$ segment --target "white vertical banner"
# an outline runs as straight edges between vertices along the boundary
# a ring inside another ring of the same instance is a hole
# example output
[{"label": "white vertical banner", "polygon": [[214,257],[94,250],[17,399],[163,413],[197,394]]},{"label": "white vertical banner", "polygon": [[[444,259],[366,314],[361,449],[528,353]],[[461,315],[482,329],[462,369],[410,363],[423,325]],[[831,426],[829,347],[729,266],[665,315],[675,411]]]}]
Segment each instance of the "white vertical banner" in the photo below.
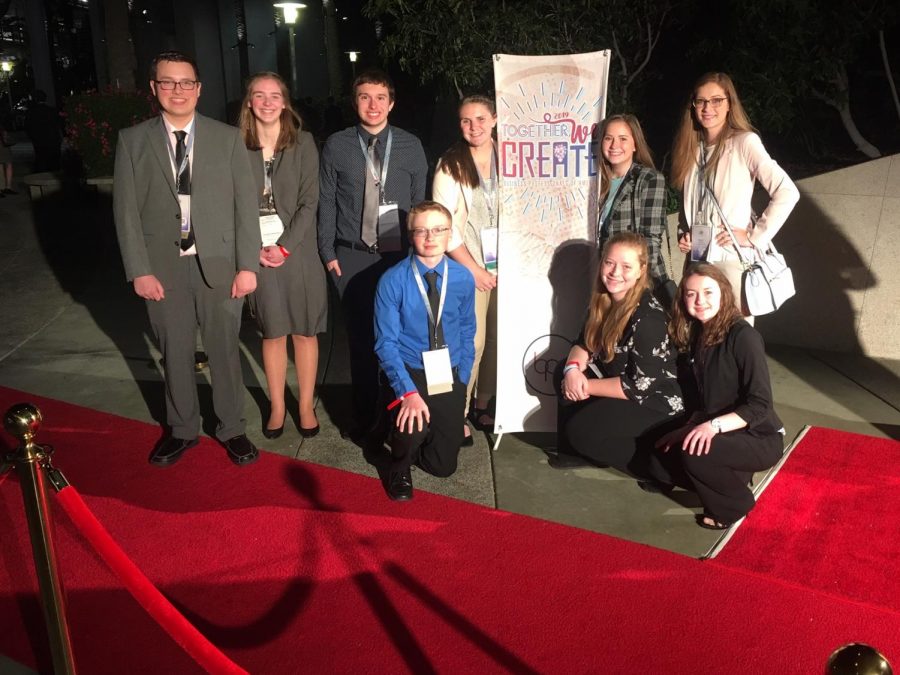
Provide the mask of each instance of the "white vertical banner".
[{"label": "white vertical banner", "polygon": [[605,114],[610,51],[583,54],[550,56],[494,55],[494,70],[497,101],[500,196],[500,229],[498,249],[498,340],[496,432],[554,431],[557,412],[552,375],[560,359],[564,359],[584,320],[596,266],[596,225],[598,218],[598,149],[594,132]]}]

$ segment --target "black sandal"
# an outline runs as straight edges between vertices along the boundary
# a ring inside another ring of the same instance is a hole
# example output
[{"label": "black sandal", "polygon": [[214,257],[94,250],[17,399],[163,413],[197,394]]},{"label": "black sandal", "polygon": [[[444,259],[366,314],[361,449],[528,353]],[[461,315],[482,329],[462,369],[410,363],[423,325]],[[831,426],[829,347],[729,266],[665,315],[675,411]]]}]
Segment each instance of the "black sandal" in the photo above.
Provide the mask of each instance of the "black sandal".
[{"label": "black sandal", "polygon": [[[720,531],[729,529],[734,523],[725,523],[717,521],[715,518],[706,514],[698,514],[696,517],[696,522],[701,528]],[[712,520],[712,523],[706,523],[706,519]]]},{"label": "black sandal", "polygon": [[[494,406],[490,405],[484,408],[473,407],[470,409],[469,418],[472,425],[476,430],[486,432],[493,432],[495,424],[494,413]],[[486,423],[481,420],[488,417],[489,422]]]}]

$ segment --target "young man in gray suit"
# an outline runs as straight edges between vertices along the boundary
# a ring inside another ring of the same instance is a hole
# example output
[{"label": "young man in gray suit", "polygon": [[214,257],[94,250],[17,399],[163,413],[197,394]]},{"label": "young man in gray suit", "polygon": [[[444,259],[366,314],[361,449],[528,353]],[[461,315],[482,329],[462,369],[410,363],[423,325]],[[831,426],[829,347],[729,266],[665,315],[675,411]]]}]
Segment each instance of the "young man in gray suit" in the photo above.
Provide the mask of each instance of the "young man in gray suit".
[{"label": "young man in gray suit", "polygon": [[256,192],[247,152],[236,129],[195,113],[201,89],[197,66],[191,58],[178,52],[164,52],[155,58],[150,69],[150,87],[161,108],[161,115],[120,132],[116,153],[113,202],[117,233],[126,275],[138,295],[146,300],[149,317],[164,358],[167,422],[171,430],[152,451],[149,462],[163,467],[175,463],[187,449],[197,444],[200,422],[194,360],[198,324],[209,359],[215,413],[218,419],[216,435],[235,464],[244,465],[258,458],[258,449],[247,439],[242,415],[244,397],[238,338],[243,297],[255,289],[261,240]]}]

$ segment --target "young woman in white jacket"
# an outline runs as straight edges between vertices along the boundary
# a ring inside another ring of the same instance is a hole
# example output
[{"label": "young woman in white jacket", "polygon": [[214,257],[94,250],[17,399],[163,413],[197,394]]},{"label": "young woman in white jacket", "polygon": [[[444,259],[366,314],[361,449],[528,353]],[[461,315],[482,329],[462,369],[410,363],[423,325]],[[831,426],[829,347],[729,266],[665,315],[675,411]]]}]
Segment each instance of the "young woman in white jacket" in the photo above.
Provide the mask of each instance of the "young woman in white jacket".
[{"label": "young woman in white jacket", "polygon": [[[744,315],[748,315],[743,298],[741,284],[743,266],[734,242],[723,224],[723,216],[731,228],[744,259],[753,259],[759,256],[782,226],[799,199],[799,192],[784,170],[771,158],[748,118],[731,79],[727,74],[714,72],[703,75],[696,83],[677,132],[672,155],[672,184],[683,191],[683,217],[680,224],[679,247],[688,257],[688,261],[710,262],[720,268],[728,278]],[[770,201],[754,223],[751,201],[756,181],[769,193]]]}]

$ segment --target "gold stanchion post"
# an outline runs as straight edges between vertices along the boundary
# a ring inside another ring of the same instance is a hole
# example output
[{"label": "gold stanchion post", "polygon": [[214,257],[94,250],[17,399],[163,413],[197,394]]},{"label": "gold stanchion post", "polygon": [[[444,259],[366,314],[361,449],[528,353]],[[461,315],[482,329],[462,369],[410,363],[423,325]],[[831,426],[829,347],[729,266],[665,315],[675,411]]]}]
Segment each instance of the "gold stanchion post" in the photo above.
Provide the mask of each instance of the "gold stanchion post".
[{"label": "gold stanchion post", "polygon": [[19,439],[20,445],[15,454],[9,458],[16,468],[19,475],[46,625],[48,631],[54,672],[59,675],[76,673],[62,587],[57,562],[56,550],[52,534],[52,516],[49,506],[46,470],[49,466],[49,454],[51,450],[33,442],[42,420],[40,410],[35,406],[25,402],[11,407],[4,416],[4,427],[7,432]]}]

